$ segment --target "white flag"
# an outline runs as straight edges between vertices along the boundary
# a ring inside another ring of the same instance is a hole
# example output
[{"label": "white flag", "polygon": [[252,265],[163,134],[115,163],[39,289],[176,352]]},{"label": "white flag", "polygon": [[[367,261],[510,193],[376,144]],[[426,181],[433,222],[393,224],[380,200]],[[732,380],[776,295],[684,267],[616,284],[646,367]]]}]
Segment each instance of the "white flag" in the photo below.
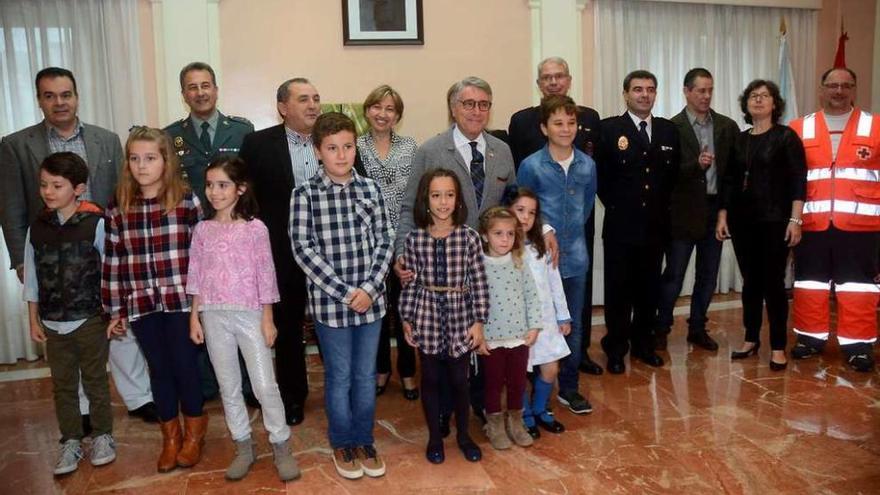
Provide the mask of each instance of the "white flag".
[{"label": "white flag", "polygon": [[781,95],[786,102],[785,111],[781,119],[781,124],[787,124],[799,116],[795,87],[786,33],[783,26],[780,38],[779,65],[779,84]]}]

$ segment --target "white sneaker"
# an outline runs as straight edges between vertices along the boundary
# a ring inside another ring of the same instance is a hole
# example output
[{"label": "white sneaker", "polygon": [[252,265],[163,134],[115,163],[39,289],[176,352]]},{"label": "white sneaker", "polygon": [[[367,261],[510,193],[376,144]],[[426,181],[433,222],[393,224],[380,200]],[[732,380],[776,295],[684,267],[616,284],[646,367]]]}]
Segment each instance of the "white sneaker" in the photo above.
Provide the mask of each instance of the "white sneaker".
[{"label": "white sneaker", "polygon": [[112,462],[116,459],[115,443],[113,437],[109,434],[103,434],[93,439],[90,458],[90,461],[93,466],[100,466],[108,464]]},{"label": "white sneaker", "polygon": [[83,458],[83,453],[80,441],[75,439],[69,439],[62,445],[58,460],[57,460],[54,471],[54,475],[59,476],[75,471],[78,467],[79,460]]}]

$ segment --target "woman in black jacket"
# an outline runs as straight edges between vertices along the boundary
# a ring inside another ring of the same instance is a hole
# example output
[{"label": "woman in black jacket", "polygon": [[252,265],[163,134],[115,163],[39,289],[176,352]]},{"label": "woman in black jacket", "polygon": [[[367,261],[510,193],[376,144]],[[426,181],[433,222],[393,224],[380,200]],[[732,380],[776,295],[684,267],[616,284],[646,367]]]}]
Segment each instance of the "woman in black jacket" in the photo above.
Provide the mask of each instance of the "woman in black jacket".
[{"label": "woman in black jacket", "polygon": [[806,187],[806,163],[802,144],[795,131],[777,122],[784,112],[785,103],[776,84],[766,80],[755,80],[748,85],[739,99],[745,120],[752,128],[741,133],[735,142],[735,156],[722,181],[721,202],[715,236],[720,240],[731,236],[743,280],[742,304],[745,340],[740,350],[731,352],[731,359],[741,359],[756,355],[759,348],[763,305],[766,301],[770,333],[771,356],[770,369],[777,371],[785,369],[787,362],[785,354],[788,306],[784,285],[785,271],[789,250],[801,240],[801,219]]}]

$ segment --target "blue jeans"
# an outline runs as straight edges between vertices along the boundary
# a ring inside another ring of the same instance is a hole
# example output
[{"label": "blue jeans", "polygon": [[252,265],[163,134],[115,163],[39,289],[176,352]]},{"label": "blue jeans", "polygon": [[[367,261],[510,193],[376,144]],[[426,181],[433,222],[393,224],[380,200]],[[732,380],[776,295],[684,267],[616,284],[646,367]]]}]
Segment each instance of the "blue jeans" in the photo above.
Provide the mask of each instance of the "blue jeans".
[{"label": "blue jeans", "polygon": [[584,332],[583,325],[583,310],[585,302],[587,280],[585,275],[561,279],[571,319],[571,332],[565,338],[571,353],[561,360],[561,366],[558,378],[560,393],[574,392],[578,391],[579,366],[581,361],[582,349],[582,341]]},{"label": "blue jeans", "polygon": [[713,234],[698,241],[672,240],[666,248],[666,266],[662,275],[659,306],[659,323],[661,327],[671,327],[673,323],[673,311],[676,299],[679,297],[692,252],[696,246],[696,261],[695,278],[690,308],[690,316],[688,320],[689,333],[697,333],[705,331],[707,320],[707,312],[716,287],[722,248],[722,243],[716,240]]},{"label": "blue jeans", "polygon": [[370,323],[351,327],[335,328],[316,322],[315,326],[325,367],[325,408],[328,419],[328,435],[332,449],[370,445],[374,443],[373,433],[376,393],[376,360],[382,319]]}]

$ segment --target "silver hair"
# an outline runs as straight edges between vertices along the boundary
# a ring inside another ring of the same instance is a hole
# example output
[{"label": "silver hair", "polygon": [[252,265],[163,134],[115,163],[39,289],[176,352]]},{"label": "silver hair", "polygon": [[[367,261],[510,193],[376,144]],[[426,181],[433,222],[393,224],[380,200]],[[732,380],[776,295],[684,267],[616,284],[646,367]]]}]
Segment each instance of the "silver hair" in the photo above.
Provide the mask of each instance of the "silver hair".
[{"label": "silver hair", "polygon": [[466,87],[475,87],[487,93],[490,98],[492,97],[492,89],[488,82],[476,76],[469,76],[453,84],[449,89],[447,93],[447,101],[449,122],[453,122],[452,109],[460,94]]},{"label": "silver hair", "polygon": [[569,68],[568,64],[565,59],[557,56],[553,56],[546,58],[539,63],[537,67],[537,77],[540,77],[543,67],[548,63],[555,63],[563,66],[566,74],[570,74]]}]

